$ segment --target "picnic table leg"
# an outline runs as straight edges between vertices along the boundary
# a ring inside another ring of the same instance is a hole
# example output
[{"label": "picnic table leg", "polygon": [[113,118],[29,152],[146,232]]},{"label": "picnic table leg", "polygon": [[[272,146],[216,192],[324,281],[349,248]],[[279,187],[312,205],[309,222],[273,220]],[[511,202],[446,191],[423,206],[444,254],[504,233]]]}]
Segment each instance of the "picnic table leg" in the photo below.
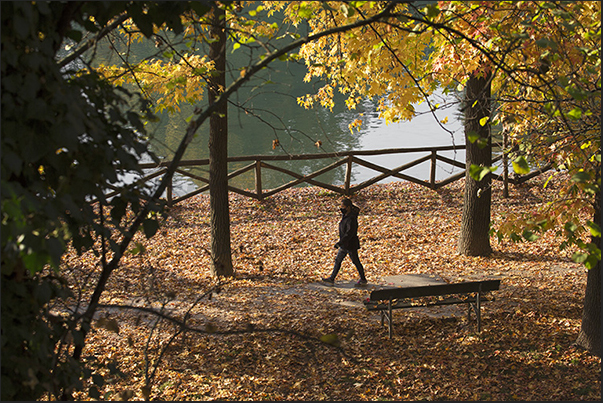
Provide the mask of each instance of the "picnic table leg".
[{"label": "picnic table leg", "polygon": [[[477,329],[478,333],[481,333],[481,311],[480,302],[481,292],[478,292],[477,294],[476,303],[476,307],[477,325]],[[480,287],[481,289],[481,284]]]}]

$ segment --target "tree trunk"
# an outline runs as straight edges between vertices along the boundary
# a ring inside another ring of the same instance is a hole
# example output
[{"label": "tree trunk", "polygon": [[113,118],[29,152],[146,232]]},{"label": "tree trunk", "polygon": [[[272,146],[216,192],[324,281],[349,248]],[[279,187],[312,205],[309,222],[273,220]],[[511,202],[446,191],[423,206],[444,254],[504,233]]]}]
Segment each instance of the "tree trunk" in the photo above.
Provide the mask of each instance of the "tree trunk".
[{"label": "tree trunk", "polygon": [[[211,273],[213,277],[223,276],[228,277],[233,275],[233,268],[231,255],[229,205],[228,194],[228,167],[227,163],[228,149],[228,141],[227,105],[225,102],[223,107],[219,108],[217,112],[211,115],[209,121],[210,130],[209,137],[209,184],[211,227],[211,254],[212,260]],[[211,76],[209,81],[208,98],[210,104],[214,102],[225,89],[226,45],[226,36],[225,11],[214,5],[212,21],[211,34],[216,41],[210,44],[209,58],[215,63],[216,74]]]},{"label": "tree trunk", "polygon": [[[488,256],[492,251],[489,238],[491,197],[491,174],[486,175],[479,183],[470,177],[469,170],[471,165],[490,167],[492,150],[489,121],[483,125],[479,121],[485,117],[490,117],[490,100],[491,96],[490,77],[472,77],[467,82],[465,98],[465,127],[466,149],[466,164],[467,170],[465,180],[465,188],[461,227],[458,246],[458,253],[470,256]],[[471,142],[469,139],[473,133],[479,135],[478,140]]]},{"label": "tree trunk", "polygon": [[509,198],[508,179],[508,130],[503,127],[502,135],[503,145],[503,155],[502,159],[503,163],[503,198]]},{"label": "tree trunk", "polygon": [[[595,267],[588,270],[587,277],[587,283],[585,293],[581,329],[576,342],[577,345],[600,357],[601,355],[601,262],[599,261]],[[594,205],[595,209],[594,216],[594,222],[601,226],[601,191],[596,195]],[[601,248],[601,238],[592,236],[590,240]]]}]

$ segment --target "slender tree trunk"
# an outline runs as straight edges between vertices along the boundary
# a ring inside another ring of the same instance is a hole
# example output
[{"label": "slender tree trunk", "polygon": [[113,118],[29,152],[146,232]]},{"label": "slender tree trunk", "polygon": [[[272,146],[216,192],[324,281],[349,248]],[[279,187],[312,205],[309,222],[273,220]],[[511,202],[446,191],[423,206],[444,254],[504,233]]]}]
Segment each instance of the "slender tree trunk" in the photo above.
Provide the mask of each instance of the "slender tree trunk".
[{"label": "slender tree trunk", "polygon": [[[587,277],[587,283],[585,293],[581,329],[577,339],[576,344],[594,354],[601,357],[601,261],[595,267],[588,270]],[[595,209],[594,218],[594,222],[601,226],[601,191],[596,195],[594,205]],[[601,237],[591,237],[591,241],[601,248]]]},{"label": "slender tree trunk", "polygon": [[[490,117],[491,108],[490,103],[491,99],[490,77],[472,77],[467,82],[465,98],[465,126],[466,148],[466,163],[467,171],[465,181],[465,188],[461,227],[458,246],[458,252],[463,255],[474,256],[488,256],[492,251],[489,238],[491,197],[491,174],[486,175],[479,183],[469,176],[469,168],[472,164],[487,167],[491,167],[491,155],[492,151],[490,129],[490,123],[482,125],[479,121],[485,117]],[[474,133],[479,135],[479,140],[472,142],[468,140]]]},{"label": "slender tree trunk", "polygon": [[[211,115],[209,121],[210,128],[209,141],[209,180],[211,231],[211,250],[212,260],[211,273],[213,277],[224,276],[228,277],[233,275],[233,268],[231,255],[230,234],[230,228],[227,169],[228,143],[227,105],[225,102],[223,107],[219,108],[217,112]],[[209,101],[211,105],[225,88],[226,47],[225,12],[214,5],[211,35],[216,41],[210,44],[209,58],[215,63],[216,74],[211,77],[209,83]]]},{"label": "slender tree trunk", "polygon": [[502,157],[503,165],[503,198],[509,198],[508,179],[508,130],[503,127],[502,138],[503,136],[503,159]]}]

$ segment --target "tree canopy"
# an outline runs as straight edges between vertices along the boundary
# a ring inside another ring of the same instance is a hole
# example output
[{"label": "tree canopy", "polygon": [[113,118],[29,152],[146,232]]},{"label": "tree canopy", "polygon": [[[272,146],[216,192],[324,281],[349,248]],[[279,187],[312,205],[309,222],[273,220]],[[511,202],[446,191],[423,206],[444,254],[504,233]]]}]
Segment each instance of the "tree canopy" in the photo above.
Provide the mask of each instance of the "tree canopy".
[{"label": "tree canopy", "polygon": [[[386,120],[411,119],[415,114],[412,104],[426,102],[444,128],[448,119],[445,106],[430,102],[430,96],[438,89],[448,92],[462,91],[470,77],[491,74],[492,100],[496,106],[490,115],[480,117],[480,125],[491,125],[495,132],[506,131],[512,140],[512,148],[503,151],[512,155],[515,172],[519,174],[529,173],[530,165],[538,167],[550,164],[559,172],[567,173],[568,181],[559,198],[537,212],[509,218],[496,231],[500,239],[507,236],[514,240],[532,240],[540,232],[555,228],[567,234],[562,248],[572,244],[582,249],[573,256],[588,268],[594,267],[600,259],[600,246],[583,240],[586,234],[600,235],[600,224],[592,220],[595,194],[600,193],[601,152],[600,147],[600,91],[601,5],[597,2],[501,1],[471,2],[437,2],[420,7],[411,2],[398,2],[391,19],[306,44],[300,51],[308,67],[307,81],[316,76],[324,80],[324,84],[317,92],[298,99],[302,106],[311,107],[316,103],[331,109],[335,90],[345,94],[347,106],[352,110],[364,96],[378,98],[380,116]],[[362,20],[381,10],[383,2],[353,2],[266,3],[276,9],[283,9],[295,24],[306,16],[312,30],[320,30],[347,22]],[[477,180],[495,169],[488,166],[475,166],[472,174]],[[468,141],[480,141],[477,135],[468,132]],[[361,118],[350,123],[351,129],[361,124]]]}]

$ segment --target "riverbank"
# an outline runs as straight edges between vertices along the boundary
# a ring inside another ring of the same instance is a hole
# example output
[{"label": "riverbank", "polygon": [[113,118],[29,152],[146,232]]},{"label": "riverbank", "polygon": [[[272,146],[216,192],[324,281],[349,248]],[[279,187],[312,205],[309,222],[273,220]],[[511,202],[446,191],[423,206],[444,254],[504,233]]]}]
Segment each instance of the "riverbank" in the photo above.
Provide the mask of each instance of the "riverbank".
[{"label": "riverbank", "polygon": [[[351,197],[360,210],[361,256],[370,285],[364,290],[347,286],[358,276],[349,260],[344,261],[336,287],[324,287],[318,280],[330,273],[334,257],[341,196],[314,187],[290,189],[261,202],[231,194],[231,241],[236,278],[217,284],[209,277],[210,220],[208,196],[199,196],[172,207],[157,235],[150,240],[139,239],[147,251],[141,255],[129,255],[112,277],[103,304],[152,307],[185,322],[188,331],[171,338],[181,328],[164,319],[154,326],[158,317],[137,309],[115,309],[103,311],[119,323],[119,334],[99,327],[91,336],[88,352],[106,364],[113,361],[125,375],[102,388],[108,399],[115,400],[124,390],[132,390],[131,400],[145,400],[145,353],[151,360],[147,375],[163,350],[147,399],[187,400],[600,400],[600,361],[571,345],[578,336],[586,277],[583,267],[569,260],[569,251],[560,252],[556,246],[561,242],[552,232],[533,243],[500,243],[492,238],[493,256],[486,258],[459,256],[455,250],[461,218],[463,180],[435,192],[404,181],[372,186]],[[478,336],[467,322],[464,308],[406,311],[395,314],[394,338],[390,341],[376,314],[367,312],[360,303],[374,287],[386,285],[391,276],[418,275],[457,281],[485,278],[501,278],[501,289],[494,294],[497,299],[482,306],[483,331]],[[511,198],[502,200],[500,184],[493,184],[492,222],[499,222],[502,215],[547,201],[557,189],[553,181],[544,191],[537,177],[521,187],[511,187]],[[80,272],[94,270],[92,256],[71,257],[68,262]],[[332,345],[322,341],[325,335],[338,335]]]}]

